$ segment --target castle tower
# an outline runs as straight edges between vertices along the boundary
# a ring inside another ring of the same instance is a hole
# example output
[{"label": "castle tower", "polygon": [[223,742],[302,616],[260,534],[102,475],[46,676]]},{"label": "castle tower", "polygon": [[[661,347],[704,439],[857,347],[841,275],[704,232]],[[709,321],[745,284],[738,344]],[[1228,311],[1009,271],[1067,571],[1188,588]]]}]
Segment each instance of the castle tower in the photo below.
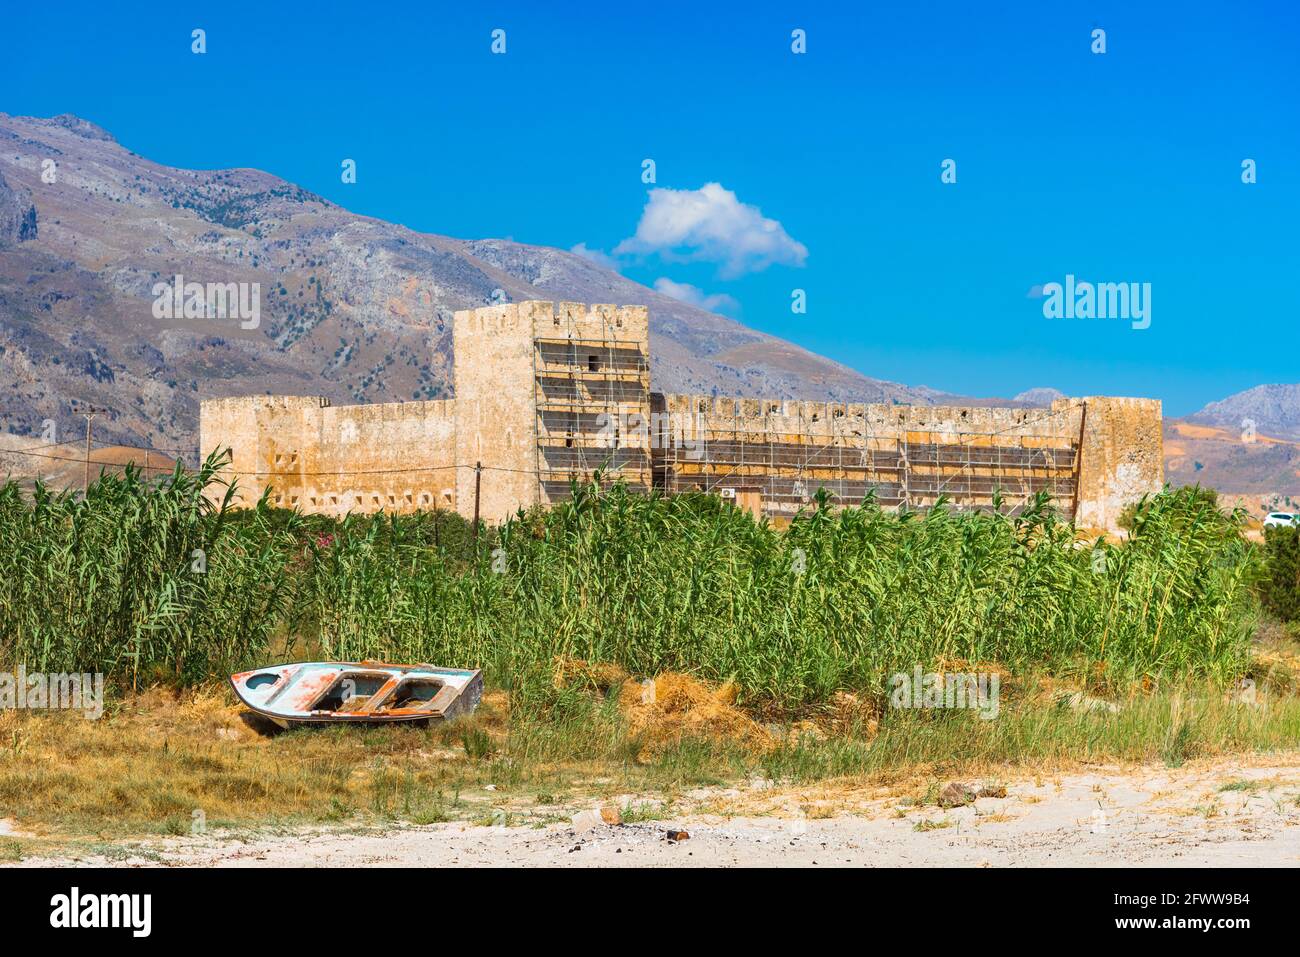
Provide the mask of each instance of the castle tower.
[{"label": "castle tower", "polygon": [[[529,504],[549,505],[569,498],[572,482],[589,482],[598,469],[611,480],[621,478],[637,491],[648,491],[651,483],[648,324],[647,307],[529,301],[456,312],[453,332],[457,427],[457,505],[462,514],[472,517],[476,479],[479,485],[480,517],[497,522]],[[482,475],[475,474],[474,464],[482,463]]]}]

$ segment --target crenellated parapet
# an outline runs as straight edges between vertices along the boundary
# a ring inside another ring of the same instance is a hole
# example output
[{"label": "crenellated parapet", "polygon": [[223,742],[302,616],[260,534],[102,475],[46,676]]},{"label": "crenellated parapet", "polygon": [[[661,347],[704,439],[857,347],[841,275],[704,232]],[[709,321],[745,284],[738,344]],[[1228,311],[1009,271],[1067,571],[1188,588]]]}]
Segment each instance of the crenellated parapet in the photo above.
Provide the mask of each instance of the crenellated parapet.
[{"label": "crenellated parapet", "polygon": [[200,432],[203,450],[228,449],[227,477],[237,480],[240,504],[248,505],[269,488],[275,505],[326,514],[449,509],[499,522],[520,509],[563,501],[573,481],[589,481],[597,471],[637,489],[698,490],[724,495],[763,515],[793,516],[823,487],[842,504],[857,504],[870,494],[884,506],[924,508],[944,500],[959,508],[1017,507],[1035,493],[1047,491],[1060,511],[1083,526],[1113,531],[1125,505],[1163,486],[1161,407],[1157,400],[1109,397],[1061,398],[1050,409],[967,406],[911,406],[651,393],[647,307],[528,300],[459,311],[454,321],[455,399],[341,406],[313,396],[252,396],[203,401]]}]

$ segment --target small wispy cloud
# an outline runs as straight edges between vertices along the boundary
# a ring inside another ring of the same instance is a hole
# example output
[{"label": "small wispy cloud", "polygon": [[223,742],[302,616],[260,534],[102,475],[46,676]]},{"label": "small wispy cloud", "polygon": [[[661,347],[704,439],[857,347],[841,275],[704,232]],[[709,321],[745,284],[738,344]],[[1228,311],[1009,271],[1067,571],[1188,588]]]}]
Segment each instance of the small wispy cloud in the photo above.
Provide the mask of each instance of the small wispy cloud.
[{"label": "small wispy cloud", "polygon": [[619,267],[618,261],[600,249],[590,248],[583,241],[569,248],[570,252],[605,268],[618,271]]},{"label": "small wispy cloud", "polygon": [[679,283],[662,276],[654,282],[654,289],[659,293],[688,304],[710,311],[732,314],[739,312],[740,306],[735,298],[724,293],[706,294],[699,288],[689,283]]},{"label": "small wispy cloud", "polygon": [[719,263],[721,277],[730,278],[763,270],[774,264],[804,266],[808,249],[789,235],[780,222],[764,216],[758,207],[740,202],[736,194],[713,181],[696,190],[652,189],[634,235],[618,244],[613,254],[657,254],[666,261],[702,261]]}]

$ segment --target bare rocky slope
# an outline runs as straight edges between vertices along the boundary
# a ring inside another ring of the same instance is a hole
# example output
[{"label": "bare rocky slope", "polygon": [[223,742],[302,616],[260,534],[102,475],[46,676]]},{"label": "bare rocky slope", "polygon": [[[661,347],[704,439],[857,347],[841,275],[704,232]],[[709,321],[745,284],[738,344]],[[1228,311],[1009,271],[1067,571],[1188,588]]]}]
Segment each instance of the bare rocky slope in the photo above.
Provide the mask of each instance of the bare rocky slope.
[{"label": "bare rocky slope", "polygon": [[1264,511],[1274,508],[1291,508],[1300,491],[1300,384],[1261,385],[1211,403],[1189,417],[1165,421],[1166,478],[1173,484],[1199,483],[1226,492],[1253,496]]},{"label": "bare rocky slope", "polygon": [[1252,423],[1254,431],[1282,438],[1300,440],[1300,383],[1262,385],[1234,394],[1222,400],[1210,403],[1187,419],[1191,422],[1239,431],[1246,430]]},{"label": "bare rocky slope", "polygon": [[[200,399],[254,393],[323,394],[336,403],[400,401],[452,395],[450,320],[455,310],[500,301],[549,299],[649,305],[655,388],[718,394],[930,404],[958,397],[870,378],[791,344],[654,292],[571,252],[498,240],[462,240],[420,233],[346,210],[274,176],[251,169],[196,171],[165,167],[128,151],[103,129],[71,115],[42,119],[0,116],[0,431],[37,437],[55,423],[59,442],[85,428],[79,412],[89,405],[107,410],[95,420],[95,441],[136,444],[194,455]],[[179,274],[189,283],[260,283],[260,325],[246,330],[237,319],[156,318],[153,287]]]},{"label": "bare rocky slope", "polygon": [[[147,445],[194,459],[199,405],[202,398],[255,393],[323,394],[336,403],[399,401],[452,395],[450,322],[455,309],[531,298],[646,304],[650,307],[653,382],[660,391],[924,404],[1048,405],[1059,393],[1047,386],[1007,399],[978,400],[877,380],[731,320],[664,296],[580,256],[557,249],[494,239],[462,240],[422,233],[348,211],[275,176],[250,169],[195,171],[163,167],[125,149],[106,131],[73,115],[40,119],[0,114],[0,433],[66,442],[80,439],[87,405],[105,410],[95,420],[95,444]],[[1260,386],[1211,404],[1191,417],[1166,424],[1170,480],[1203,482],[1231,491],[1300,491],[1300,384]],[[155,318],[153,287],[179,274],[187,281],[260,284],[260,325],[245,330],[236,319]],[[1248,418],[1260,434],[1290,442],[1244,444],[1235,439]]]}]

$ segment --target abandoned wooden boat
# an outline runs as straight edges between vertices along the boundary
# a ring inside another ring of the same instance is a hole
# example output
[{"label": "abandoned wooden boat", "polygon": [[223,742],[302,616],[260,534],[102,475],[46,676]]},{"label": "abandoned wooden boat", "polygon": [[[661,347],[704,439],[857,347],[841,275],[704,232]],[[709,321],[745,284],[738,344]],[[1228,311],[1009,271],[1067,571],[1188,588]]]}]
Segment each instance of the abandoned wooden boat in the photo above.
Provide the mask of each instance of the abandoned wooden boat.
[{"label": "abandoned wooden boat", "polygon": [[237,697],[248,707],[283,728],[299,723],[370,723],[445,720],[474,711],[482,695],[482,671],[438,668],[428,665],[398,665],[369,661],[358,662],[307,662],[275,666],[231,675],[230,680]]}]

